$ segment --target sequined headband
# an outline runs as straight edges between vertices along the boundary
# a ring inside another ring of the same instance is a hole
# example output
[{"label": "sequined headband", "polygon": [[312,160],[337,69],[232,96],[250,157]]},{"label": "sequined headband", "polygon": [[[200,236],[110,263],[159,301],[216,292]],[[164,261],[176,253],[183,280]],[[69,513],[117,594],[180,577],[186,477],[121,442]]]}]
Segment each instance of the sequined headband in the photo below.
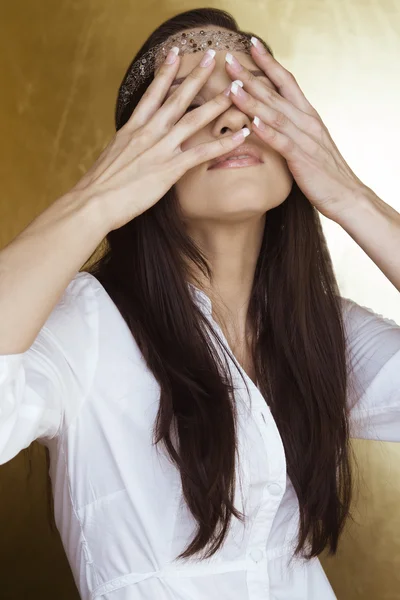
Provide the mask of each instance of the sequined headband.
[{"label": "sequined headband", "polygon": [[216,51],[227,50],[241,51],[250,54],[250,49],[252,45],[250,39],[250,35],[230,31],[214,30],[198,30],[196,31],[189,31],[170,36],[167,40],[153,47],[142,55],[132,64],[125,77],[119,91],[118,102],[118,112],[120,115],[126,103],[128,104],[132,94],[149,76],[153,72],[159,68],[165,59],[170,49],[174,46],[180,47],[180,55],[202,51],[212,48]]}]

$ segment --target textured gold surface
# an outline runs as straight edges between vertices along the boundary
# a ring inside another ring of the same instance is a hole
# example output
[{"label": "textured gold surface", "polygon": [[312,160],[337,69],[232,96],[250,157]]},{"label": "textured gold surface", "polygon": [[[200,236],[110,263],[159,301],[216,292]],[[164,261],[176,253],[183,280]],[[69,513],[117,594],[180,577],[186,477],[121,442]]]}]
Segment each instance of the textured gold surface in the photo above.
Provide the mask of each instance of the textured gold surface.
[{"label": "textured gold surface", "polygon": [[[113,133],[114,104],[118,85],[134,52],[155,26],[177,12],[200,5],[189,2],[148,2],[91,0],[16,0],[2,3],[0,27],[0,70],[3,78],[0,99],[0,173],[2,188],[0,199],[0,247],[4,246],[37,214],[76,182],[98,155]],[[243,0],[239,2],[206,3],[232,12],[242,27],[266,38],[280,61],[295,74],[302,88],[323,117],[345,158],[362,180],[399,211],[398,152],[400,90],[397,64],[400,53],[400,0],[259,0]],[[363,480],[353,509],[358,525],[348,525],[337,557],[322,560],[339,600],[400,600],[400,447],[394,444],[354,441]],[[33,444],[33,476],[28,482],[25,451],[0,469],[0,598],[9,600],[30,598],[72,600],[78,597],[58,536],[51,533],[47,525],[45,489],[46,471],[43,447]],[[398,294],[368,258],[334,223],[324,223],[343,294],[400,322],[400,304]]]}]

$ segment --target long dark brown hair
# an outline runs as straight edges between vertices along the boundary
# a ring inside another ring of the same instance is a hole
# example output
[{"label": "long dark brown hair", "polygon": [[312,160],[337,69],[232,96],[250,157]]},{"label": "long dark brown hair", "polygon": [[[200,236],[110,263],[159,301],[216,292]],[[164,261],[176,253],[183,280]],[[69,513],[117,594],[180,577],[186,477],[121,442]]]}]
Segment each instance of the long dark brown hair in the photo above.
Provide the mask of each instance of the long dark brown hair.
[{"label": "long dark brown hair", "polygon": [[[258,385],[272,412],[284,444],[288,474],[299,500],[300,524],[296,553],[311,559],[326,549],[334,555],[346,519],[350,514],[352,492],[351,451],[346,397],[348,381],[345,336],[339,290],[318,213],[294,182],[288,198],[280,205],[268,211],[260,252],[256,266],[248,313],[255,332],[252,353]],[[173,187],[160,201],[136,218],[106,236],[106,249],[101,257],[86,269],[100,281],[120,311],[161,388],[159,411],[154,428],[154,444],[162,443],[180,471],[184,498],[198,526],[196,536],[178,557],[187,557],[204,550],[208,558],[223,544],[232,517],[245,518],[233,505],[237,445],[236,436],[236,416],[229,373],[223,374],[210,343],[212,332],[191,297],[187,283],[196,273],[188,265],[196,266],[212,283],[213,273],[206,257],[185,231]],[[201,8],[179,14],[163,23],[152,33],[133,60],[174,33],[194,27],[212,25],[248,35],[254,35],[239,29],[235,19],[227,12],[212,8]],[[120,111],[118,100],[115,114],[117,131],[125,124],[152,79],[153,74],[134,94],[125,109]]]}]

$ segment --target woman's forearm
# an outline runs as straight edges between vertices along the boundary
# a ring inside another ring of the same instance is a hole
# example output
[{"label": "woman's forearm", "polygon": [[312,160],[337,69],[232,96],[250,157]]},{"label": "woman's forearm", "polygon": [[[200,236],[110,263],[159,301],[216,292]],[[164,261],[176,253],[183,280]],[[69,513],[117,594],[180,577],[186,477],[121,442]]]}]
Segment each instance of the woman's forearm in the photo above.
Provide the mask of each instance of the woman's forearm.
[{"label": "woman's forearm", "polygon": [[23,353],[30,347],[64,291],[76,273],[88,259],[107,233],[99,213],[95,199],[85,200],[74,192],[70,192],[59,198],[37,217],[15,238],[0,253],[0,355]]},{"label": "woman's forearm", "polygon": [[400,293],[400,214],[376,195],[373,191],[368,188],[362,193],[335,220],[354,240],[366,253],[396,288]]}]

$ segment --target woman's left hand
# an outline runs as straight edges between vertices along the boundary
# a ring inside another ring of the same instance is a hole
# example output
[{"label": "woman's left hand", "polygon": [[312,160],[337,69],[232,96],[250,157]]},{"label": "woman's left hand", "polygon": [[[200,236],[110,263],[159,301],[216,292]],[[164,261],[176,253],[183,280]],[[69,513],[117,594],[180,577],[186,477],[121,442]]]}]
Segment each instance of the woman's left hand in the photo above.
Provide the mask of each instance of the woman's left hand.
[{"label": "woman's left hand", "polygon": [[364,190],[368,189],[352,171],[338,150],[320,116],[306,98],[292,74],[288,71],[269,53],[261,54],[252,46],[251,51],[252,58],[269,79],[276,87],[279,93],[251,73],[239,63],[239,70],[234,70],[234,65],[226,63],[227,73],[234,79],[239,79],[243,82],[245,90],[237,85],[237,95],[231,92],[230,96],[237,107],[252,118],[257,117],[261,120],[261,129],[253,122],[253,130],[259,138],[284,157],[297,184],[312,204],[325,216],[334,220],[355,201]]}]

